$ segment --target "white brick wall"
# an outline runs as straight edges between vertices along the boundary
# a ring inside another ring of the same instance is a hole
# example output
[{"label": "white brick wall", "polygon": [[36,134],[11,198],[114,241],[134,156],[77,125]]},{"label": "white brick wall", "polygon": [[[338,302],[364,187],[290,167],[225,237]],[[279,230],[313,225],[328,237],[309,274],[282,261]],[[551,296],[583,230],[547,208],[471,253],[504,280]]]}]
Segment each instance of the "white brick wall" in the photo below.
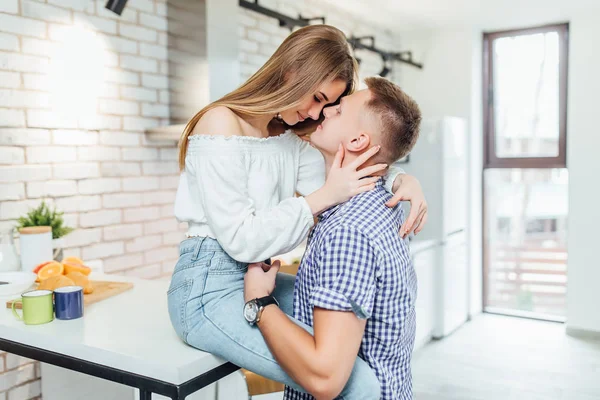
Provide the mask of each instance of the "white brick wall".
[{"label": "white brick wall", "polygon": [[27,183],[27,194],[28,198],[54,197],[63,196],[75,196],[78,192],[76,180],[51,180],[49,181],[35,182]]},{"label": "white brick wall", "polygon": [[[44,199],[65,212],[65,218],[76,230],[65,238],[65,254],[78,255],[89,261],[104,264],[107,271],[150,278],[163,276],[163,261],[146,262],[163,251],[167,260],[174,262],[177,244],[174,238],[182,236],[182,230],[171,214],[161,211],[164,205],[172,206],[178,174],[175,158],[163,155],[174,153],[177,146],[172,142],[151,143],[144,139],[144,129],[169,123],[169,94],[166,5],[164,0],[130,0],[122,16],[118,17],[104,8],[106,0],[0,0],[0,229],[9,228],[15,220]],[[22,366],[14,356],[2,353],[0,357],[0,399],[22,400],[40,396],[40,383],[33,364],[26,360]],[[85,68],[84,57],[98,57],[90,62],[90,76],[85,75],[86,68],[72,69],[82,87],[70,87],[59,67],[82,62]],[[66,88],[67,102],[74,110],[67,113],[55,106],[64,100]],[[78,36],[95,38],[97,43],[78,43]],[[91,104],[82,115],[76,109],[79,103]],[[87,81],[94,83],[88,88]]]},{"label": "white brick wall", "polygon": [[51,169],[49,165],[28,165],[18,166],[12,165],[10,166],[0,166],[0,182],[11,182],[34,181],[45,180],[51,178]]},{"label": "white brick wall", "polygon": [[[25,125],[25,114],[23,111],[3,108],[0,108],[0,127],[20,127]],[[0,59],[2,56],[0,53]]]},{"label": "white brick wall", "polygon": [[99,176],[99,167],[97,163],[85,163],[81,162],[79,163],[73,163],[61,164],[53,165],[52,169],[54,178],[61,179],[76,179],[93,178]]},{"label": "white brick wall", "polygon": [[[170,122],[185,122],[207,98],[185,79],[206,79],[206,70],[186,69],[185,60],[201,65],[205,50],[201,29],[190,29],[189,11],[169,10],[169,20],[165,0],[130,0],[121,17],[105,9],[106,0],[0,0],[0,229],[9,228],[15,220],[44,199],[66,213],[65,218],[77,230],[65,238],[65,254],[78,256],[104,266],[105,271],[150,278],[170,275],[177,258],[177,245],[183,237],[183,227],[173,218],[173,202],[178,181],[177,148],[173,142],[154,142],[146,139],[143,130]],[[241,81],[255,72],[290,32],[272,19],[240,9],[240,41]],[[264,0],[265,5],[291,15],[305,14],[322,15],[349,35],[375,34],[379,48],[394,49],[391,33],[363,24],[360,17],[347,14],[323,5],[317,0],[286,1],[282,0]],[[0,356],[0,400],[22,400],[40,397],[40,375],[35,363],[3,352]],[[380,59],[360,53],[362,76],[376,74],[381,68]],[[81,86],[70,87],[59,67],[80,64],[84,66],[72,70]],[[78,37],[93,37],[94,42],[77,43]],[[74,110],[81,105],[88,106],[85,113]],[[56,106],[66,101],[66,111]]]},{"label": "white brick wall", "polygon": [[7,13],[11,13],[16,14],[18,11],[18,0],[3,0],[0,4],[0,12]]},{"label": "white brick wall", "polygon": [[25,198],[25,185],[22,183],[11,183],[7,184],[0,184],[0,201],[11,200],[19,200]]},{"label": "white brick wall", "polygon": [[0,147],[0,164],[23,164],[25,159],[25,154],[23,149],[18,147]]}]

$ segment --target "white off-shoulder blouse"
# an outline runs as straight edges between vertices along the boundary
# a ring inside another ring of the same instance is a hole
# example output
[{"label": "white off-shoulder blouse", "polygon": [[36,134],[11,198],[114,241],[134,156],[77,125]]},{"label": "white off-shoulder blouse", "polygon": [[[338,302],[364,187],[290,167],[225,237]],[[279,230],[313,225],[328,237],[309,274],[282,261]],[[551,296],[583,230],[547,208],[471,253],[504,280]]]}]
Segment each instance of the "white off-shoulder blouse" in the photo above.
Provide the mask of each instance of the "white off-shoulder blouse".
[{"label": "white off-shoulder blouse", "polygon": [[[290,130],[279,136],[266,138],[238,136],[206,135],[190,136],[184,171],[181,175],[175,202],[175,215],[179,222],[188,222],[188,236],[204,236],[216,239],[231,257],[241,262],[257,262],[294,249],[305,239],[314,222],[312,212],[304,197],[295,197],[296,192],[305,197],[319,188],[325,183],[325,164],[321,154]],[[386,178],[386,186],[390,192],[395,177],[404,171],[391,165]]]}]

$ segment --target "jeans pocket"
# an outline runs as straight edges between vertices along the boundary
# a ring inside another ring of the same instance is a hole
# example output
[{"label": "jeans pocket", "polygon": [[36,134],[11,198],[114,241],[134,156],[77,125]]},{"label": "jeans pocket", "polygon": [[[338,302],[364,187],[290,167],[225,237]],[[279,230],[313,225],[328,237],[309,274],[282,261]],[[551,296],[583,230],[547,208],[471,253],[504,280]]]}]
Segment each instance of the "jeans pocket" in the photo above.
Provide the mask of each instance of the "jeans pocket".
[{"label": "jeans pocket", "polygon": [[185,341],[188,333],[187,308],[187,303],[188,303],[193,283],[192,279],[185,279],[179,282],[173,282],[167,293],[168,303],[168,310],[171,322],[176,332],[181,339]]},{"label": "jeans pocket", "polygon": [[210,261],[209,269],[208,274],[211,275],[239,274],[244,274],[247,270],[249,264],[241,262],[235,260],[225,253],[216,253],[214,257]]}]

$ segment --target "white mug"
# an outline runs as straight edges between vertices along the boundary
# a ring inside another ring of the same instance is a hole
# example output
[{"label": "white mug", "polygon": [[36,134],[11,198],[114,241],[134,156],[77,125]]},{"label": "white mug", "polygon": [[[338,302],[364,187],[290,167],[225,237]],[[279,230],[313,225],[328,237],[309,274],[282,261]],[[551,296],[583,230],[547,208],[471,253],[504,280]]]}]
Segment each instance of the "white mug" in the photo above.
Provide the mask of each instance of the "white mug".
[{"label": "white mug", "polygon": [[35,227],[19,228],[20,238],[21,269],[24,271],[31,271],[38,265],[44,262],[51,261],[53,256],[52,247],[52,231],[50,226],[39,226]]}]

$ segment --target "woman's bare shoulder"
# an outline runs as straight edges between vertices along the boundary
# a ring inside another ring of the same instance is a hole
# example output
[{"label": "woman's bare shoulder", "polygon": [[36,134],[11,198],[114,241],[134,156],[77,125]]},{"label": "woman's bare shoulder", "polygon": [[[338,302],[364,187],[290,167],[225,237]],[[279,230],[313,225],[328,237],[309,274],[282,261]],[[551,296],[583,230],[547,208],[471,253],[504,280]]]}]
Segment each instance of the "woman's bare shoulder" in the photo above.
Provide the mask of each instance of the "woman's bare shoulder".
[{"label": "woman's bare shoulder", "polygon": [[191,135],[210,135],[233,136],[242,136],[243,132],[241,124],[241,118],[231,110],[224,106],[218,106],[209,110],[203,115],[194,128]]}]

